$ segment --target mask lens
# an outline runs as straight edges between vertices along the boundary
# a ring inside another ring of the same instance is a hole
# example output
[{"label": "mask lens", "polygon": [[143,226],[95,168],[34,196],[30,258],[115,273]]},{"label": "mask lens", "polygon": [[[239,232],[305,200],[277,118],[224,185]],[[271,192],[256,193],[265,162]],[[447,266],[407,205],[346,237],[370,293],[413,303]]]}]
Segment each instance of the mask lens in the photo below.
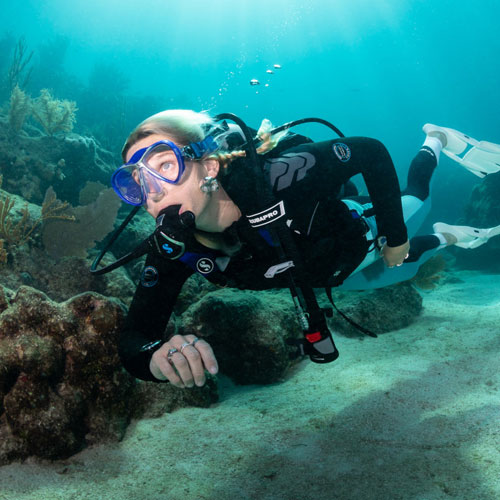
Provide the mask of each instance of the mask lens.
[{"label": "mask lens", "polygon": [[175,145],[171,146],[163,142],[161,142],[148,149],[136,152],[132,157],[131,162],[120,167],[112,176],[112,186],[120,197],[129,204],[136,205],[143,205],[146,201],[146,197],[150,194],[158,194],[163,191],[165,182],[175,184],[179,181],[185,168],[180,152]]},{"label": "mask lens", "polygon": [[140,170],[136,170],[134,174],[135,178],[140,175],[140,181],[144,189],[146,194],[160,194],[163,190],[163,186],[164,182],[152,173],[147,168],[141,168]]},{"label": "mask lens", "polygon": [[123,167],[114,172],[112,179],[112,186],[122,199],[128,203],[135,205],[141,205],[145,202],[140,184],[138,172],[136,168],[131,166],[132,167]]},{"label": "mask lens", "polygon": [[180,168],[178,160],[174,152],[170,146],[162,143],[156,146],[146,153],[142,160],[145,165],[160,176],[162,178],[169,181],[174,182],[178,180]]}]

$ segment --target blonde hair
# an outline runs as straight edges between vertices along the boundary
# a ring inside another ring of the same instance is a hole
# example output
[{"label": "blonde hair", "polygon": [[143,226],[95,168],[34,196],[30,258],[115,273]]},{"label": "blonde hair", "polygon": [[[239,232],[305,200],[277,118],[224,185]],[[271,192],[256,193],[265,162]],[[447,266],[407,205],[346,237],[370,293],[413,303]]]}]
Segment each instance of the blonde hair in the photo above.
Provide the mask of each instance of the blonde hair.
[{"label": "blonde hair", "polygon": [[125,160],[128,151],[133,144],[144,138],[154,134],[167,135],[173,139],[175,143],[182,147],[192,142],[198,142],[203,140],[214,125],[213,119],[207,114],[203,112],[196,112],[191,110],[175,109],[162,111],[147,118],[142,122],[131,132],[122,149],[122,159]]}]

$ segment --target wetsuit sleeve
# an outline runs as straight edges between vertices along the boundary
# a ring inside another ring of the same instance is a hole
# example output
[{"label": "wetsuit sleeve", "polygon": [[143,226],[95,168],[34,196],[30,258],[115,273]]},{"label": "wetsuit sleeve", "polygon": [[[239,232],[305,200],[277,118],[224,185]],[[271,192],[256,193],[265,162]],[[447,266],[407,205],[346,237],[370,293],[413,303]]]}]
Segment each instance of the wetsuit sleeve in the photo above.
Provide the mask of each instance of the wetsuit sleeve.
[{"label": "wetsuit sleeve", "polygon": [[172,261],[148,256],[140,283],[138,285],[127,315],[124,327],[121,332],[119,343],[119,353],[123,364],[127,371],[135,377],[143,380],[161,382],[151,374],[149,368],[152,352],[142,352],[141,348],[150,343],[163,339],[165,329],[178,296],[184,283],[192,273],[191,269],[177,261]]},{"label": "wetsuit sleeve", "polygon": [[268,160],[266,164],[270,174],[271,183],[277,195],[289,200],[316,200],[339,194],[342,185],[355,175],[361,174],[365,182],[374,210],[380,236],[386,236],[388,245],[394,247],[407,242],[407,232],[403,217],[399,181],[391,157],[382,143],[374,139],[359,137],[352,137],[300,145],[282,152],[279,158]]}]

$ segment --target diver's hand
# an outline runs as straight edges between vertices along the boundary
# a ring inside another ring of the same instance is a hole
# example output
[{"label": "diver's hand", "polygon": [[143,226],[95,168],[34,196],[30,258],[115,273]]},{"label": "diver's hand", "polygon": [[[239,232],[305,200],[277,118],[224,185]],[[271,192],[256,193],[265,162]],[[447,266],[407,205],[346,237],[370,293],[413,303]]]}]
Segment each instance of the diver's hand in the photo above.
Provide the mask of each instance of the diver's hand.
[{"label": "diver's hand", "polygon": [[391,247],[386,244],[382,245],[381,252],[382,256],[385,263],[389,268],[402,265],[404,261],[407,257],[410,249],[410,245],[408,239],[404,244],[396,247]]},{"label": "diver's hand", "polygon": [[191,387],[195,384],[200,387],[204,385],[206,381],[204,370],[208,370],[212,374],[218,373],[218,364],[211,347],[204,339],[198,339],[193,335],[175,335],[168,341],[161,348],[154,352],[150,362],[150,370],[154,377],[160,380],[169,380],[172,385],[180,388]]}]

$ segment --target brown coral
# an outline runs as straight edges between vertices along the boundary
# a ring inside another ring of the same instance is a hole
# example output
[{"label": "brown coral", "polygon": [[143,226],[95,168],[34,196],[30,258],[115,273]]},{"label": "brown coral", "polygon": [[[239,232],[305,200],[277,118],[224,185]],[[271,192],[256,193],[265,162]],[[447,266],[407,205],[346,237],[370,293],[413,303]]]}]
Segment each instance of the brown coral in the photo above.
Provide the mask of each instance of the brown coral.
[{"label": "brown coral", "polygon": [[8,72],[8,77],[9,87],[11,90],[17,85],[21,84],[21,87],[25,87],[30,79],[33,67],[30,63],[35,51],[28,52],[26,41],[24,36],[19,38],[15,48],[12,60]]},{"label": "brown coral", "polygon": [[16,85],[13,89],[10,98],[9,112],[8,114],[9,124],[16,133],[20,131],[26,118],[30,112],[31,106],[31,99]]},{"label": "brown coral", "polygon": [[51,136],[58,132],[71,132],[76,120],[75,114],[77,110],[76,103],[73,101],[55,99],[50,93],[48,89],[41,89],[39,97],[33,100],[32,109],[32,115],[42,126],[47,134]]},{"label": "brown coral", "polygon": [[193,405],[206,407],[216,400],[214,384],[184,392],[168,384],[143,383],[137,391],[132,378],[122,369],[117,350],[118,333],[122,323],[124,311],[118,302],[95,293],[80,294],[63,303],[52,302],[44,293],[23,285],[12,298],[0,286],[0,465],[33,455],[50,459],[64,458],[78,451],[87,444],[121,439],[132,414],[138,418],[150,408],[149,399],[155,399],[153,412],[157,415],[180,406]]},{"label": "brown coral", "polygon": [[[2,372],[0,391],[5,395],[3,399],[5,423],[13,437],[12,446],[16,447],[22,442],[23,455],[35,455],[50,458],[66,456],[77,451],[84,445],[91,427],[95,433],[92,439],[111,437],[120,438],[127,422],[126,394],[131,389],[131,379],[122,372],[116,348],[118,331],[124,312],[117,302],[92,293],[83,294],[61,304],[53,303],[42,293],[28,287],[21,287],[9,307],[0,316],[0,364]],[[107,426],[91,424],[93,411],[107,415]],[[8,458],[0,456],[0,464]]]},{"label": "brown coral", "polygon": [[[74,221],[74,216],[62,213],[68,208],[68,203],[63,203],[58,201],[53,190],[50,187],[47,191],[41,210],[41,216],[33,221],[30,217],[27,202],[23,209],[19,220],[15,221],[12,212],[15,202],[13,198],[9,195],[4,195],[0,201],[0,238],[2,238],[10,244],[20,246],[26,243],[37,227],[44,221],[55,219],[69,221]],[[0,187],[1,189],[2,178],[0,175]]]},{"label": "brown coral", "polygon": [[2,239],[0,239],[0,264],[5,264],[7,261],[7,253],[4,247],[4,240]]}]

